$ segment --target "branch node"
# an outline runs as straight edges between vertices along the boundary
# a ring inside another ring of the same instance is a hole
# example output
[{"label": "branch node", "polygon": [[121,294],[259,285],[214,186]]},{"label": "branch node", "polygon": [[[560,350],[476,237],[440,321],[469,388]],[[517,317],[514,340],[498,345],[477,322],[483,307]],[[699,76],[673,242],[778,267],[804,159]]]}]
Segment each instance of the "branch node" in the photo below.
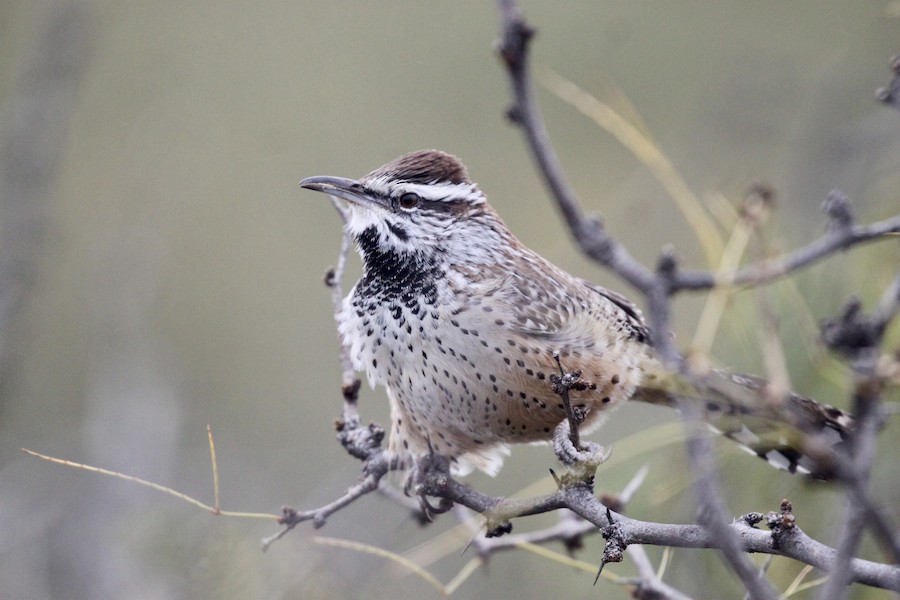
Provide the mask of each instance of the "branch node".
[{"label": "branch node", "polygon": [[678,259],[673,245],[667,244],[662,249],[656,265],[656,273],[667,280],[671,280],[678,270]]},{"label": "branch node", "polygon": [[331,266],[326,269],[325,274],[323,278],[323,282],[325,286],[331,288],[335,286],[338,282],[336,278],[336,267]]},{"label": "branch node", "polygon": [[607,540],[604,549],[603,554],[594,583],[595,586],[606,563],[617,562],[622,562],[624,558],[624,552],[627,547],[624,534],[621,525],[613,520],[612,513],[608,507],[606,512],[609,525],[601,530],[602,537]]},{"label": "branch node", "polygon": [[527,57],[528,45],[537,31],[526,23],[518,8],[513,6],[508,6],[505,10],[510,11],[507,24],[503,31],[503,36],[498,45],[497,52],[509,69],[514,70],[519,70],[523,68]]},{"label": "branch node", "polygon": [[750,228],[755,229],[760,227],[765,221],[775,202],[775,190],[770,184],[763,182],[756,182],[751,185],[739,209],[739,215],[747,224]]},{"label": "branch node", "polygon": [[289,506],[282,506],[282,514],[277,523],[291,527],[292,527],[301,521],[299,513],[297,510]]},{"label": "branch node", "polygon": [[509,122],[516,125],[520,125],[523,120],[521,107],[517,104],[512,104],[507,107],[505,112],[505,116]]},{"label": "branch node", "polygon": [[850,200],[848,196],[839,190],[836,189],[829,192],[822,204],[822,209],[831,220],[830,226],[832,230],[848,230],[854,223],[854,217],[852,213]]},{"label": "branch node", "polygon": [[759,512],[751,512],[741,516],[738,520],[743,523],[750,527],[753,527],[767,518],[763,513]]},{"label": "branch node", "polygon": [[341,387],[342,396],[346,402],[353,404],[357,403],[359,390],[360,390],[361,382],[359,378],[355,378],[352,382]]},{"label": "branch node", "polygon": [[[450,474],[450,464],[447,458],[432,451],[427,455],[418,459],[414,468],[411,470],[405,486],[407,490],[414,489],[419,501],[420,509],[428,521],[432,521],[434,516],[448,512],[454,505],[453,500],[447,497],[447,490],[453,481]],[[428,496],[439,498],[436,506],[427,500]]]},{"label": "branch node", "polygon": [[880,343],[884,328],[883,325],[870,318],[863,312],[860,300],[855,297],[851,297],[838,317],[826,320],[822,323],[820,336],[824,344],[833,351],[850,359],[858,359],[876,349]]},{"label": "branch node", "polygon": [[766,516],[767,525],[772,532],[772,542],[774,550],[779,548],[785,537],[797,531],[796,522],[796,518],[793,512],[792,504],[789,500],[784,499],[781,504],[779,513],[769,512]]},{"label": "branch node", "polygon": [[357,424],[349,424],[341,419],[335,424],[338,432],[337,437],[341,444],[348,453],[358,459],[364,461],[369,459],[379,450],[385,434],[384,429],[376,423],[370,423],[365,427],[361,427]]},{"label": "branch node", "polygon": [[485,537],[490,538],[500,537],[507,534],[511,533],[513,529],[512,523],[508,521],[504,521],[487,529],[485,533]]}]

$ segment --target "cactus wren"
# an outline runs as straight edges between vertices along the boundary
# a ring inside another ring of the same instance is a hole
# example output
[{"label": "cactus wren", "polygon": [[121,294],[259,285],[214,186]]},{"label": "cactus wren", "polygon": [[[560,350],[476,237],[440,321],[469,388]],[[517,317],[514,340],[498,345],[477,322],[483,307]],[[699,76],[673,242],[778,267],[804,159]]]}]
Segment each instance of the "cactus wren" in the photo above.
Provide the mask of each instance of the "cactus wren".
[{"label": "cactus wren", "polygon": [[[346,230],[355,239],[365,272],[344,301],[338,317],[339,331],[356,369],[366,373],[371,384],[386,386],[392,412],[388,451],[407,466],[430,451],[449,457],[457,475],[475,468],[495,475],[510,444],[549,441],[556,425],[566,418],[562,402],[548,379],[559,370],[556,355],[568,370],[578,369],[591,384],[590,389],[570,392],[572,405],[584,413],[583,432],[598,428],[612,409],[633,397],[655,403],[674,404],[672,392],[650,382],[662,371],[650,345],[647,327],[638,308],[624,297],[565,272],[523,245],[508,229],[456,157],[431,149],[404,155],[357,180],[325,176],[305,178],[300,185],[347,201]],[[801,467],[802,454],[782,438],[772,440],[773,422],[790,422],[806,430],[828,431],[835,442],[845,437],[851,424],[849,415],[792,394],[785,414],[726,398],[722,403],[703,398],[703,413],[709,417],[737,416],[741,422],[721,425],[727,435],[752,448],[755,453],[791,471]],[[759,391],[763,380],[724,374],[719,378],[728,385]]]}]

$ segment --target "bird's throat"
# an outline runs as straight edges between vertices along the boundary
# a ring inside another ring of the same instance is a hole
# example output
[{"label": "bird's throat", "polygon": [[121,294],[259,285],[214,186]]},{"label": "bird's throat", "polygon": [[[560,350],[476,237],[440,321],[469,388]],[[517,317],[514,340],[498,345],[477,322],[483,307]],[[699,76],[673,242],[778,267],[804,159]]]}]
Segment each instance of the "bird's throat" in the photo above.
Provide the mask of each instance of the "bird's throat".
[{"label": "bird's throat", "polygon": [[410,252],[392,248],[381,239],[378,227],[372,226],[365,229],[357,238],[358,249],[364,264],[364,275],[356,286],[355,295],[373,303],[386,304],[399,302],[410,307],[421,300],[428,304],[434,304],[437,298],[436,280],[440,273],[440,269],[434,257],[422,252]]}]

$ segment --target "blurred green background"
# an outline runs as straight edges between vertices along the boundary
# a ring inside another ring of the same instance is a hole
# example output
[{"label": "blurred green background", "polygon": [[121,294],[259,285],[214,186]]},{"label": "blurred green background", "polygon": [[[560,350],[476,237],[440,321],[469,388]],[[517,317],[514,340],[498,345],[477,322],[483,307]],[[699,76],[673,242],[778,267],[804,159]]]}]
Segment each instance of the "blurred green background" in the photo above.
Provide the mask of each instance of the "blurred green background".
[{"label": "blurred green background", "polygon": [[[315,544],[311,527],[301,526],[262,555],[258,540],[278,530],[272,522],[218,518],[137,485],[45,463],[18,452],[23,447],[148,478],[211,502],[212,487],[205,427],[210,423],[216,436],[224,509],[276,512],[283,503],[306,509],[329,501],[357,479],[359,465],[335,443],[332,424],[340,409],[338,351],[328,292],[320,281],[340,246],[340,222],[324,197],[297,188],[298,179],[312,175],[359,176],[404,152],[429,146],[457,153],[519,238],[551,260],[586,278],[633,293],[575,251],[536,175],[519,131],[504,121],[509,85],[492,49],[497,33],[496,8],[490,2],[102,2],[65,3],[9,0],[0,4],[0,133],[8,153],[12,110],[29,84],[29,69],[60,13],[83,38],[71,59],[80,64],[72,93],[55,113],[59,156],[36,206],[40,230],[10,228],[16,208],[3,198],[6,244],[37,240],[20,304],[7,324],[0,415],[0,598],[384,598],[437,596],[429,585],[378,557]],[[777,211],[765,237],[775,250],[800,246],[823,231],[820,202],[833,187],[848,193],[861,222],[887,217],[900,210],[900,115],[876,103],[873,91],[888,80],[887,58],[900,49],[900,7],[896,1],[619,2],[522,3],[537,32],[533,59],[618,107],[626,97],[671,161],[700,198],[738,205],[753,181],[767,181],[777,190]],[[615,140],[544,89],[538,95],[561,160],[579,196],[640,259],[652,262],[665,244],[673,244],[687,266],[707,267],[689,227],[649,170]],[[847,371],[816,344],[816,326],[856,293],[870,308],[900,267],[895,240],[847,252],[770,289],[795,389],[846,407]],[[618,492],[643,463],[650,474],[628,510],[637,518],[690,522],[695,509],[679,444],[636,455],[628,436],[676,417],[666,410],[630,405],[592,438],[618,448],[597,477],[600,490]],[[838,490],[773,471],[725,442],[721,447],[723,490],[734,513],[775,510],[783,496],[793,499],[801,527],[826,542],[832,541],[843,498]],[[552,562],[523,551],[495,556],[456,591],[458,598],[629,597],[625,588]],[[422,529],[400,507],[373,495],[334,516],[320,533],[405,553],[457,525],[451,514]],[[763,372],[754,294],[737,297],[712,349],[717,362],[745,372]],[[741,597],[713,552],[675,551],[664,579],[697,597]],[[555,459],[547,447],[518,447],[498,478],[470,477],[484,491],[505,495],[545,476]],[[900,482],[896,423],[883,432],[872,492],[897,517]],[[689,346],[704,297],[678,298],[675,336]],[[474,555],[455,544],[428,568],[445,583]],[[363,415],[382,421],[388,411],[382,390],[364,390]],[[783,590],[800,570],[795,563],[777,559],[769,569]],[[601,555],[602,539],[590,539],[579,557],[594,563]],[[622,576],[634,573],[628,562],[606,568]],[[517,532],[555,519],[517,522]],[[870,558],[884,558],[868,541],[863,550]],[[884,596],[855,589],[854,598]]]}]

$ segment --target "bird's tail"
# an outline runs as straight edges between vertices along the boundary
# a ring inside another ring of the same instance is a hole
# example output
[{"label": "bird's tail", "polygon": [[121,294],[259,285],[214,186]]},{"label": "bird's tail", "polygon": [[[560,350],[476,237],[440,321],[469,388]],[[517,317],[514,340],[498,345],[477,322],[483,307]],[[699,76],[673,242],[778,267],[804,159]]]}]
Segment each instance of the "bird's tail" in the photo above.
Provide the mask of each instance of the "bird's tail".
[{"label": "bird's tail", "polygon": [[668,370],[657,358],[650,358],[644,365],[643,383],[633,395],[634,400],[677,408],[690,407],[711,427],[776,467],[793,472],[808,473],[817,478],[826,479],[834,475],[834,452],[846,443],[852,434],[855,422],[853,416],[839,409],[791,392],[777,392],[767,380],[757,377],[712,370],[689,381],[687,377]]}]

